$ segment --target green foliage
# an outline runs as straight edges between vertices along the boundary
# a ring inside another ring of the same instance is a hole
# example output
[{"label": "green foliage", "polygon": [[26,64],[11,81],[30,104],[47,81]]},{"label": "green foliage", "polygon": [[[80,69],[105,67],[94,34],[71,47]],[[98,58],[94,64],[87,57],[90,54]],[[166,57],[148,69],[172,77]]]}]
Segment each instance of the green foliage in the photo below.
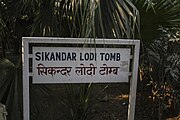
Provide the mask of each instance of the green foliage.
[{"label": "green foliage", "polygon": [[155,41],[150,44],[150,46],[146,48],[146,53],[144,57],[144,60],[141,65],[142,65],[143,74],[145,74],[143,79],[149,81],[147,85],[148,88],[149,86],[152,90],[152,97],[155,104],[153,110],[155,111],[157,110],[156,108],[158,107],[158,112],[153,112],[155,113],[159,113],[159,120],[163,119],[164,113],[171,109],[178,112],[174,113],[175,114],[180,114],[178,113],[180,106],[179,102],[180,92],[180,57],[179,30],[180,30],[178,26],[173,26],[175,27],[168,28],[160,27],[161,34],[160,34],[159,38],[154,40]]},{"label": "green foliage", "polygon": [[74,120],[86,120],[87,118],[88,113],[90,109],[90,100],[91,102],[90,97],[92,89],[92,84],[81,84],[77,85],[69,84],[67,86],[66,84],[67,96],[66,105],[67,105],[71,115],[71,119]]},{"label": "green foliage", "polygon": [[[134,5],[128,0],[124,1],[114,0],[116,1],[102,0],[93,1],[91,0],[1,0],[1,14],[0,19],[3,23],[1,29],[6,30],[6,34],[1,42],[4,46],[4,42],[5,41],[7,45],[14,45],[9,48],[12,49],[20,49],[21,43],[21,37],[25,35],[26,36],[47,36],[70,37],[80,37],[87,38],[85,37],[98,38],[96,37],[105,38],[136,38],[139,34],[139,15],[138,11]],[[67,105],[70,109],[70,113],[73,120],[80,119],[86,119],[89,106],[89,96],[91,92],[91,84],[84,84],[79,86],[75,85],[67,85],[68,101]],[[15,70],[12,75],[17,76],[16,68],[11,70]],[[39,86],[40,91],[47,89],[42,86]],[[15,108],[13,106],[12,110],[18,109],[17,105]],[[36,104],[36,98],[37,97],[32,98]],[[38,114],[36,107],[34,113]],[[9,71],[5,76],[10,76]],[[33,115],[32,119],[37,119]],[[0,34],[4,34],[3,30]],[[9,35],[10,40],[7,39]],[[9,79],[10,78],[6,78],[5,81]],[[3,46],[3,50],[6,52]],[[34,107],[38,104],[32,106]]]},{"label": "green foliage", "polygon": [[[168,115],[170,110],[179,111],[179,99],[180,93],[179,95],[180,81],[180,73],[179,64],[180,60],[179,55],[180,57],[179,50],[179,38],[180,38],[179,34],[180,14],[179,16],[180,10],[180,1],[178,0],[132,0],[136,7],[140,10],[141,22],[142,47],[141,51],[140,78],[146,84],[143,84],[145,90],[151,89],[150,95],[154,103],[154,107],[152,109],[152,114],[157,114],[151,117],[151,119],[160,119],[158,120],[164,119],[163,117]],[[179,114],[178,112],[173,114]]]},{"label": "green foliage", "polygon": [[[173,101],[174,108],[179,108],[179,68],[179,42],[180,4],[179,0],[0,0],[1,3],[0,8],[0,46],[2,49],[4,58],[10,58],[7,53],[11,49],[12,49],[19,53],[18,57],[21,58],[21,36],[45,36],[68,37],[80,37],[87,38],[85,37],[98,38],[138,38],[142,37],[141,62],[141,66],[140,66],[142,73],[146,73],[144,77],[150,82],[152,90],[160,96],[155,100],[159,101],[159,110],[164,110],[165,102],[167,98]],[[19,117],[17,112],[22,111],[19,103],[20,101],[22,91],[18,92],[21,88],[21,75],[20,62],[16,65],[6,59],[0,61],[0,101],[7,105],[10,119],[14,118],[13,120]],[[70,109],[68,113],[73,120],[86,119],[89,108],[90,99],[89,98],[91,92],[92,86],[91,84],[83,84],[81,85],[66,85],[68,96],[67,101],[63,101],[63,104]],[[35,104],[33,105],[35,114],[32,113],[32,119],[36,119],[36,115],[39,113],[36,105],[38,97],[33,97]],[[36,86],[35,89],[39,89],[42,93],[50,95],[49,90],[46,86]],[[167,90],[170,95],[172,98],[167,97]],[[10,102],[11,99],[14,102]]]},{"label": "green foliage", "polygon": [[140,19],[141,23],[140,28],[141,34],[141,38],[144,44],[148,44],[152,42],[158,37],[161,32],[162,31],[158,31],[159,27],[159,26],[168,27],[180,24],[180,14],[179,16],[180,10],[180,4],[179,0],[132,0],[132,1],[135,5],[139,11],[140,13],[141,18]]},{"label": "green foliage", "polygon": [[[19,1],[12,0],[3,1],[6,6],[8,10],[12,9],[15,12],[7,12],[14,15],[16,22],[20,21],[30,25],[25,29],[30,32],[31,36],[47,36],[80,37],[98,37],[131,38],[136,36],[134,35],[139,28],[139,15],[138,11],[134,5],[128,0],[124,1],[114,0],[116,1],[103,0],[105,1],[99,0],[95,1],[87,0],[64,0],[60,1],[56,0],[45,0],[41,1],[35,0],[19,0]],[[13,9],[12,6],[17,6]]]},{"label": "green foliage", "polygon": [[11,120],[20,120],[22,116],[21,112],[22,102],[22,81],[20,74],[21,76],[21,70],[14,65],[13,63],[6,59],[0,59],[0,76],[1,74],[0,81],[0,102],[5,104],[7,108],[8,114],[8,119]]}]

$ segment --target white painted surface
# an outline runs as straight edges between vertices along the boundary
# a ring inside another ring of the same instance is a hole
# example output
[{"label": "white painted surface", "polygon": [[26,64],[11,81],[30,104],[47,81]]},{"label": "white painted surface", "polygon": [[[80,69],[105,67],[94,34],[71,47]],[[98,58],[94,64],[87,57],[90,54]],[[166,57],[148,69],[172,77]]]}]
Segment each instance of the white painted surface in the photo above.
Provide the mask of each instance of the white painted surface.
[{"label": "white painted surface", "polygon": [[29,48],[28,50],[29,46],[29,41],[25,39],[23,39],[22,44],[22,60],[23,72],[22,70],[23,76],[23,120],[30,120],[30,115],[29,102],[30,104],[29,97]]},{"label": "white painted surface", "polygon": [[[32,43],[36,44],[39,43],[50,43],[67,44],[101,44],[106,45],[104,44],[119,45],[127,45],[134,51],[132,56],[128,57],[129,58],[133,57],[132,58],[132,75],[130,81],[130,88],[129,101],[128,116],[128,120],[134,120],[135,110],[136,92],[137,83],[138,67],[139,56],[140,42],[139,40],[123,39],[101,39],[83,38],[57,38],[39,37],[24,37],[23,39],[22,48],[22,52],[23,70],[23,119],[26,120],[30,120],[30,113],[29,102],[30,104],[29,97],[29,76],[34,75],[34,73],[29,73],[29,58],[33,56],[30,54],[29,53],[29,44]],[[37,82],[35,79],[33,82]],[[107,82],[112,82],[108,80]],[[130,75],[130,73],[127,74]],[[129,50],[124,50],[127,51]]]},{"label": "white painted surface", "polygon": [[135,110],[136,96],[137,82],[138,74],[139,58],[140,45],[140,41],[137,41],[135,45],[134,51],[134,55],[132,63],[132,76],[130,80],[130,88],[129,99],[128,114],[128,120],[134,120],[135,116]]},{"label": "white painted surface", "polygon": [[33,47],[33,83],[90,83],[113,82],[128,82],[129,77],[130,53],[130,49],[128,48],[89,48],[57,47]]}]

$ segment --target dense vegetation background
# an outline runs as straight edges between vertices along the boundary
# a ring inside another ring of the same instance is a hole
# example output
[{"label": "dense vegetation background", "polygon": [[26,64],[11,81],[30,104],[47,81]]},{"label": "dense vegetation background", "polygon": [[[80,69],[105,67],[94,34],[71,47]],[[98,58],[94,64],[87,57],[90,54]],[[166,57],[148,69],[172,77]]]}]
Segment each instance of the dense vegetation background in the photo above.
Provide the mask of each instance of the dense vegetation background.
[{"label": "dense vegetation background", "polygon": [[[138,88],[142,96],[147,95],[153,102],[153,109],[150,109],[154,116],[148,119],[156,119],[160,120],[165,119],[164,117],[172,109],[174,117],[180,115],[180,0],[0,0],[0,58],[1,56],[0,65],[0,102],[6,104],[8,111],[8,120],[18,120],[22,119],[22,102],[21,53],[21,45],[22,37],[27,36],[42,36],[65,37],[80,37],[87,38],[85,37],[98,38],[122,38],[141,39],[141,50],[139,72],[139,81]],[[71,119],[83,120],[87,118],[88,103],[83,102],[89,98],[88,94],[80,94],[77,99],[84,98],[81,102],[74,101],[72,97],[69,102],[74,103],[75,107],[69,106],[70,109],[72,107],[71,112],[69,112]],[[91,85],[82,85],[78,86],[66,85],[67,91],[71,91],[70,99],[77,89],[81,89],[84,93],[88,93],[91,89]],[[45,86],[35,86],[39,89],[48,94],[48,88]],[[86,106],[79,110],[80,106]]]}]

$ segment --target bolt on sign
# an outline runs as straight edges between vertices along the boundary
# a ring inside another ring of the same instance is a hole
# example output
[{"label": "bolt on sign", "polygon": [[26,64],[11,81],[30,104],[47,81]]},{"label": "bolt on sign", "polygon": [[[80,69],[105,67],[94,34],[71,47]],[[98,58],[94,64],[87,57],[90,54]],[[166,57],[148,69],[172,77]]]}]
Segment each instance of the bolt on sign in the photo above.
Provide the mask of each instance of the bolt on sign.
[{"label": "bolt on sign", "polygon": [[[103,39],[81,38],[57,38],[35,37],[24,37],[22,45],[22,51],[23,57],[22,56],[23,65],[23,116],[24,120],[30,120],[30,116],[29,114],[30,110],[29,91],[29,78],[32,77],[32,84],[65,83],[107,83],[130,82],[129,106],[128,111],[128,120],[134,120],[135,102],[136,96],[137,76],[138,70],[139,50],[140,42],[139,40],[119,39]],[[95,41],[95,43],[92,42]]]}]

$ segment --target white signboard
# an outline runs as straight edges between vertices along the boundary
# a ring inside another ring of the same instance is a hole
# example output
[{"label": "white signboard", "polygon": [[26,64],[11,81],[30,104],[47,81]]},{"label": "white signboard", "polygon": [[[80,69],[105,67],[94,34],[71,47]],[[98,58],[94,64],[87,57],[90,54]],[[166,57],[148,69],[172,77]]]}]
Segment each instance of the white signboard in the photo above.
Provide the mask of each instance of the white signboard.
[{"label": "white signboard", "polygon": [[92,48],[62,47],[33,47],[33,83],[85,83],[108,82],[128,82],[129,76],[130,49],[128,48]]},{"label": "white signboard", "polygon": [[[23,120],[30,120],[30,91],[29,93],[30,76],[32,79],[32,84],[55,83],[95,83],[110,82],[108,83],[117,82],[130,82],[129,102],[128,111],[128,120],[134,120],[136,94],[138,67],[139,56],[140,42],[139,40],[121,39],[103,39],[81,38],[58,38],[36,37],[23,37],[22,50],[23,76]],[[85,44],[87,45],[94,44],[92,41],[95,41],[95,44],[101,46],[106,45],[110,46],[107,48],[97,48],[75,47],[52,47],[58,45],[63,46],[63,44],[73,45],[78,44],[81,46]],[[119,48],[108,48],[115,45]],[[40,46],[43,44],[45,47]]]}]

